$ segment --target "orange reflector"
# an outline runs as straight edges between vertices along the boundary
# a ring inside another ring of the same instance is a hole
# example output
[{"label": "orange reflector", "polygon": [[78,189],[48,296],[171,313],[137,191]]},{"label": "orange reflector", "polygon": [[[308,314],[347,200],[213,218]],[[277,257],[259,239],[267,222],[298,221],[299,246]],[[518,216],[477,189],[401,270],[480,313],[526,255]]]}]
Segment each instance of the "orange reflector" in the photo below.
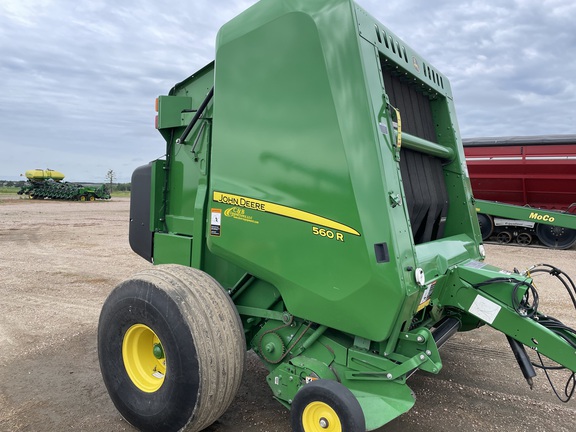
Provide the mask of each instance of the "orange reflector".
[{"label": "orange reflector", "polygon": [[158,112],[159,110],[159,98],[156,98],[155,101],[155,111]]}]

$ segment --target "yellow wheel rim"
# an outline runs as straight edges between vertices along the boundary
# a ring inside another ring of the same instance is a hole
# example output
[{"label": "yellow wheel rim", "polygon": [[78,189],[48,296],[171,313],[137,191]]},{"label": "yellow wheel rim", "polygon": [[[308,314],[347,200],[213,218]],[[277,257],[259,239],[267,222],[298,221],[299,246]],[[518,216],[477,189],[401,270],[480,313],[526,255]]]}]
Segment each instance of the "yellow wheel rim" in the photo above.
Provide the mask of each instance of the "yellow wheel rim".
[{"label": "yellow wheel rim", "polygon": [[338,416],[331,406],[325,403],[316,401],[307,405],[304,410],[302,416],[302,424],[305,432],[342,432],[342,425]]},{"label": "yellow wheel rim", "polygon": [[80,201],[86,201],[86,197],[85,196],[81,196],[80,199]]},{"label": "yellow wheel rim", "polygon": [[95,197],[94,196],[90,196],[89,199],[91,201],[95,201]]},{"label": "yellow wheel rim", "polygon": [[122,351],[122,356],[125,368],[129,377],[136,387],[145,392],[152,393],[158,390],[163,384],[166,372],[166,359],[162,345],[160,340],[154,332],[148,326],[141,324],[135,324],[127,330],[123,338]]}]

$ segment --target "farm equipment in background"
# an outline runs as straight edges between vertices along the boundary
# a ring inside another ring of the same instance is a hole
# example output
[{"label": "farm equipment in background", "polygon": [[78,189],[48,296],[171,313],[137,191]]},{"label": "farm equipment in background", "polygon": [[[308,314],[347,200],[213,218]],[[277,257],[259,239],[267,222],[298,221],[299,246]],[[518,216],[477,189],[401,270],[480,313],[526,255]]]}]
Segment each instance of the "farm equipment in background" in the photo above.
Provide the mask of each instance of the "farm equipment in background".
[{"label": "farm equipment in background", "polygon": [[549,248],[567,249],[576,244],[576,135],[553,135],[549,136],[514,137],[494,137],[464,139],[463,143],[474,196],[479,199],[476,204],[483,239],[487,240],[492,238],[502,244],[513,242],[522,245],[528,245],[538,241]]},{"label": "farm equipment in background", "polygon": [[112,401],[124,418],[140,430],[203,430],[219,418],[230,405],[240,385],[246,349],[253,349],[268,370],[267,381],[275,399],[290,410],[293,431],[372,431],[411,409],[416,400],[406,381],[417,370],[437,374],[443,367],[439,349],[455,332],[472,330],[486,324],[506,334],[527,382],[536,375],[524,346],[565,366],[572,375],[576,368],[576,332],[540,312],[531,273],[508,272],[484,262],[485,256],[448,79],[382,24],[351,0],[262,0],[223,26],[218,33],[215,60],[158,98],[156,126],[166,142],[166,158],[138,168],[132,176],[129,240],[133,251],[156,265],[117,285],[104,303],[98,325],[98,353],[102,376]]},{"label": "farm equipment in background", "polygon": [[47,169],[47,170],[36,169],[26,171],[25,175],[29,181],[18,191],[18,195],[26,195],[32,199],[43,199],[47,198],[61,200],[84,201],[93,201],[97,199],[111,199],[110,194],[104,184],[98,187],[89,187],[74,183],[62,182],[65,176],[61,173],[57,171]]}]

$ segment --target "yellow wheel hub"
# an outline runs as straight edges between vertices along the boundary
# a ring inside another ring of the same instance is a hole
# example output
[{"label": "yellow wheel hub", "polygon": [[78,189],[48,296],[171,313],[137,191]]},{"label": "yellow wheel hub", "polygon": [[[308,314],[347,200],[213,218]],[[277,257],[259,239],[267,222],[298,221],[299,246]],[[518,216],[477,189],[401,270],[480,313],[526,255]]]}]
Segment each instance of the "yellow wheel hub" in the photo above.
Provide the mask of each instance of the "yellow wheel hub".
[{"label": "yellow wheel hub", "polygon": [[304,410],[302,416],[302,424],[305,432],[342,432],[342,425],[336,412],[326,403],[315,401],[307,405]]},{"label": "yellow wheel hub", "polygon": [[145,392],[152,393],[158,390],[163,384],[166,372],[166,359],[162,345],[160,340],[151,328],[142,324],[135,324],[127,330],[123,338],[122,351],[123,362],[128,375],[136,387]]}]

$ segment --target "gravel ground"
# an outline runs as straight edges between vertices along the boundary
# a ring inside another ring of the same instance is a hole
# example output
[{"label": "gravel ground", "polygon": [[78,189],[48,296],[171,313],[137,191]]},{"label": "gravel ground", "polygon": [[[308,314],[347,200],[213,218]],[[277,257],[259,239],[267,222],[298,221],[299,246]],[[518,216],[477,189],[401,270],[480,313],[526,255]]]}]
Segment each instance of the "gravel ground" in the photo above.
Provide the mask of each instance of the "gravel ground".
[{"label": "gravel ground", "polygon": [[[10,196],[0,196],[0,431],[132,431],[132,427],[122,420],[109,399],[100,376],[96,348],[96,328],[101,305],[112,288],[118,283],[150,265],[130,250],[127,239],[128,199],[116,199],[106,202],[85,203],[23,200]],[[556,399],[543,375],[537,376],[534,389],[530,390],[522,377],[503,335],[486,327],[472,332],[457,334],[442,349],[444,368],[438,376],[418,372],[408,383],[417,396],[416,406],[409,412],[379,430],[393,432],[421,429],[431,432],[464,429],[475,431],[576,431],[576,399],[565,405]],[[266,372],[253,354],[249,354],[242,386],[231,408],[208,431],[252,431],[289,432],[289,413],[273,400],[265,381]],[[523,270],[536,263],[548,262],[576,276],[576,250],[556,251],[539,248],[487,245],[488,262],[506,269],[518,268]],[[548,278],[538,277],[538,288],[542,297],[542,307],[568,324],[576,326],[576,315],[566,295]]]}]

